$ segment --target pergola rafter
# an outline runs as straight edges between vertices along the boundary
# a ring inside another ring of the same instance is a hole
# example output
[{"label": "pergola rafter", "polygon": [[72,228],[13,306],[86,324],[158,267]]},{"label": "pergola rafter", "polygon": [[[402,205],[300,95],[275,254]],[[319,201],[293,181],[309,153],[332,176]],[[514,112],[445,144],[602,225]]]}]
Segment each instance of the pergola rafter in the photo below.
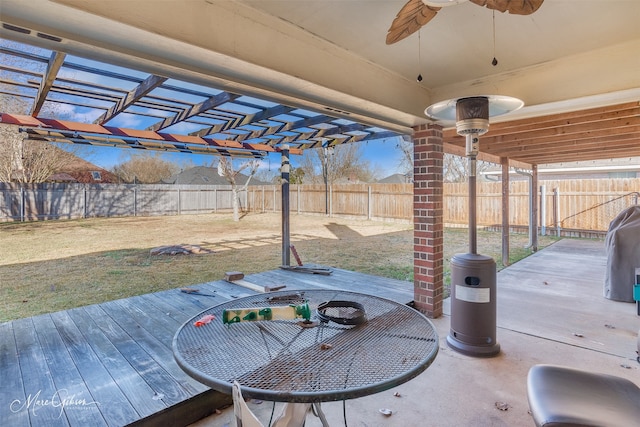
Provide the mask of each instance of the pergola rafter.
[{"label": "pergola rafter", "polygon": [[155,130],[153,131],[164,129],[178,123],[212,109],[227,102],[232,101],[241,95],[234,94],[227,92],[222,92],[222,93],[215,95],[200,103],[193,105],[188,109],[186,109],[172,117],[170,117],[147,128],[149,130]]},{"label": "pergola rafter", "polygon": [[44,77],[41,79],[35,101],[29,114],[35,117],[39,114],[49,92],[60,69],[63,64],[66,54],[59,52],[52,52],[51,56],[48,62]]},{"label": "pergola rafter", "polygon": [[116,104],[109,108],[110,109],[93,122],[98,124],[102,124],[107,122],[113,118],[118,114],[126,110],[127,108],[135,103],[154,89],[162,85],[167,79],[167,78],[154,75],[151,75],[128,93],[124,98],[120,98]]}]

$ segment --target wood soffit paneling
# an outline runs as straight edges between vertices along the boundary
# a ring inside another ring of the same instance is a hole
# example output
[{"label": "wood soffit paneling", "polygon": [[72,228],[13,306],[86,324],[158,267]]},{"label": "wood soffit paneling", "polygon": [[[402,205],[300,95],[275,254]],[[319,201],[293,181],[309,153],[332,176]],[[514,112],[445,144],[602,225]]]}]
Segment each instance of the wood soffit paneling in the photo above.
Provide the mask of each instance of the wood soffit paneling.
[{"label": "wood soffit paneling", "polygon": [[[511,160],[531,164],[542,164],[640,156],[640,101],[584,110],[497,123],[491,124],[488,132],[480,137],[480,152],[498,159],[506,157]],[[464,137],[457,135],[455,129],[445,129],[444,134],[444,142],[450,147],[445,151],[454,152],[465,145]]]}]

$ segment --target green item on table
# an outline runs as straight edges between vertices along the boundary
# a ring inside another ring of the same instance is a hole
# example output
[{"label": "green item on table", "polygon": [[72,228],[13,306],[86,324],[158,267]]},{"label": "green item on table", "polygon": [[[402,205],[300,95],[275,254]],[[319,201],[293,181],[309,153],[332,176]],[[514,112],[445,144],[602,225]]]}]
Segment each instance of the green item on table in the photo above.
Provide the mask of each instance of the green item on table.
[{"label": "green item on table", "polygon": [[276,306],[268,307],[242,308],[232,309],[224,309],[222,315],[224,324],[229,324],[247,321],[278,320],[291,320],[299,318],[303,318],[310,321],[311,312],[307,302],[299,305]]}]

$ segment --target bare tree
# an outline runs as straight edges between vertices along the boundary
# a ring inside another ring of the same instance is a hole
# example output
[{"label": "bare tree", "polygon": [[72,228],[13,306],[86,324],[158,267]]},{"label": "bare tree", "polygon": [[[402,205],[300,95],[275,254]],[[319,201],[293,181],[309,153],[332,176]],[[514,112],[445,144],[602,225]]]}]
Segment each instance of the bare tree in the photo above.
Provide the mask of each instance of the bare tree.
[{"label": "bare tree", "polygon": [[399,167],[405,176],[409,177],[411,183],[413,180],[414,157],[413,153],[414,145],[410,137],[403,137],[398,143],[397,147],[401,150],[402,156],[399,162]]},{"label": "bare tree", "polygon": [[[20,132],[17,126],[0,124],[0,182],[38,183],[47,181],[50,176],[65,169],[69,165],[73,163],[76,158],[74,154],[77,150],[68,148],[62,149],[61,145],[38,141],[33,141],[26,139],[26,134]],[[24,86],[16,83],[16,74],[11,68],[18,69],[28,67],[27,61],[22,58],[8,54],[2,54],[1,62],[8,67],[0,70],[0,110],[4,113],[25,115],[29,113],[33,100]],[[45,103],[42,112],[49,116],[55,116],[58,111],[56,104]],[[3,44],[11,47],[14,42],[4,40]],[[36,53],[36,48],[31,49]]]},{"label": "bare tree", "polygon": [[[281,180],[280,174],[278,170],[274,170],[261,168],[255,173],[254,178],[259,181],[275,184],[280,184],[280,178]],[[292,172],[293,174],[293,167]]]},{"label": "bare tree", "polygon": [[153,153],[140,153],[130,156],[129,159],[113,167],[112,171],[122,181],[128,183],[158,183],[179,171],[179,166],[171,162],[162,159],[158,151]]},{"label": "bare tree", "polygon": [[379,172],[370,166],[370,162],[364,159],[362,152],[362,144],[350,143],[333,147],[313,149],[305,151],[299,168],[306,183],[323,183],[332,184],[342,180],[347,181],[357,181],[370,182],[375,180]]},{"label": "bare tree", "polygon": [[22,159],[22,151],[23,137],[19,133],[17,127],[4,124],[0,126],[0,182],[12,182],[17,175],[24,176],[24,169]]},{"label": "bare tree", "polygon": [[[444,182],[464,182],[468,179],[469,171],[469,161],[467,157],[463,157],[451,154],[445,153],[443,157],[443,178]],[[484,161],[477,161],[477,175],[491,167],[491,163]]]},{"label": "bare tree", "polygon": [[[443,180],[446,182],[465,182],[468,178],[469,169],[468,158],[455,155],[454,154],[444,153],[443,158]],[[401,151],[403,155],[400,161],[400,167],[407,175],[413,176],[413,144],[411,140],[403,138],[399,143],[398,147]],[[487,170],[492,164],[484,161],[477,161],[477,173]]]},{"label": "bare tree", "polygon": [[[260,160],[252,160],[244,162],[236,169],[234,169],[233,160],[228,157],[221,157],[218,163],[218,174],[226,179],[232,187],[233,207],[233,217],[234,221],[239,221],[240,192],[246,191],[251,179],[255,174],[260,164]],[[249,170],[248,178],[242,187],[238,189],[238,184],[237,179],[239,174],[245,169]]]},{"label": "bare tree", "polygon": [[25,140],[25,134],[20,132],[16,126],[10,125],[0,125],[0,182],[37,183],[45,182],[54,174],[63,170],[74,162],[76,158],[73,153],[66,151],[53,144],[41,141],[33,141]]}]

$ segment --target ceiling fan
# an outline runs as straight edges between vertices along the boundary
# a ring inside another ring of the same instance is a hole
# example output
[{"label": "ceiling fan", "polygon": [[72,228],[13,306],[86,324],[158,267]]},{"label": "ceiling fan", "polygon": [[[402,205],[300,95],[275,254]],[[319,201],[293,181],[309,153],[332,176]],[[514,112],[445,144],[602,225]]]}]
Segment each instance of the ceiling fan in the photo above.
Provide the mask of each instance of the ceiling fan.
[{"label": "ceiling fan", "polygon": [[[443,7],[458,4],[467,1],[467,0],[409,0],[398,13],[391,26],[388,31],[386,39],[386,44],[390,45],[395,43],[414,33],[436,16],[437,12]],[[489,9],[521,15],[528,15],[534,13],[542,4],[544,0],[468,0],[473,3],[480,6],[484,6]]]}]

